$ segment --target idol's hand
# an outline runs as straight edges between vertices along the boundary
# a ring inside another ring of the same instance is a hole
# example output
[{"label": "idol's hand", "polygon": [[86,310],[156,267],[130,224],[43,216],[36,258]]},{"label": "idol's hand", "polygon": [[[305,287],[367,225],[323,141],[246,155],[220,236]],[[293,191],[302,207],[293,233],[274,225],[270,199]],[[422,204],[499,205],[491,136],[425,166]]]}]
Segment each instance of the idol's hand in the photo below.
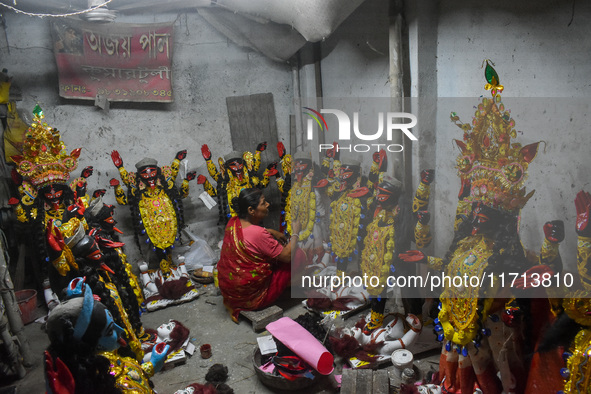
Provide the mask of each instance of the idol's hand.
[{"label": "idol's hand", "polygon": [[531,288],[540,287],[542,279],[543,280],[545,275],[547,277],[553,275],[554,271],[547,265],[537,265],[529,269],[517,279],[512,283],[512,287],[520,289],[527,289]]},{"label": "idol's hand", "polygon": [[336,159],[334,160],[338,159],[339,155],[339,151],[338,144],[337,142],[333,142],[333,148],[330,149],[326,151],[326,156],[329,158]]},{"label": "idol's hand", "polygon": [[113,150],[111,153],[111,157],[114,164],[117,168],[120,168],[122,165],[123,167],[123,161],[118,151],[117,150]]},{"label": "idol's hand", "polygon": [[423,263],[427,263],[427,257],[423,252],[416,250],[410,250],[405,252],[398,255],[399,259],[405,262]]},{"label": "idol's hand", "polygon": [[93,173],[93,168],[92,166],[88,166],[84,168],[81,173],[81,177],[86,178],[90,177]]},{"label": "idol's hand", "polygon": [[188,173],[187,172],[186,179],[189,181],[193,180],[194,178],[195,180],[196,175],[196,171],[193,171]]},{"label": "idol's hand", "polygon": [[85,209],[86,209],[83,202],[81,198],[77,198],[79,199],[73,204],[67,207],[67,209],[69,213],[76,217],[81,218],[84,216]]},{"label": "idol's hand", "polygon": [[80,180],[76,185],[76,196],[82,196],[86,194],[86,192],[87,184],[85,180]]},{"label": "idol's hand", "polygon": [[66,245],[63,236],[61,232],[53,223],[53,219],[50,219],[47,225],[46,232],[46,238],[49,245],[51,249],[59,255],[63,251]]},{"label": "idol's hand", "polygon": [[555,220],[550,222],[546,222],[543,227],[545,237],[549,242],[554,243],[558,243],[563,241],[565,237],[564,221],[559,220]]},{"label": "idol's hand", "polygon": [[265,141],[263,142],[258,144],[256,150],[262,152],[266,150],[267,146],[267,142]]},{"label": "idol's hand", "polygon": [[508,306],[510,307],[506,307],[502,315],[501,314],[501,318],[505,325],[509,327],[514,327],[518,325],[520,320],[518,319],[521,317],[522,313],[521,309],[519,307],[515,306]]},{"label": "idol's hand", "polygon": [[201,150],[203,158],[207,161],[211,159],[211,152],[207,144],[203,144],[201,147]]},{"label": "idol's hand", "polygon": [[93,198],[96,198],[104,196],[106,192],[106,189],[98,189],[93,192]]},{"label": "idol's hand", "polygon": [[177,151],[175,158],[180,161],[187,157],[187,150],[182,150],[178,152]]},{"label": "idol's hand", "polygon": [[435,170],[433,169],[429,169],[427,170],[423,170],[421,173],[421,182],[427,185],[429,185],[433,182],[435,175]]},{"label": "idol's hand", "polygon": [[575,205],[577,214],[576,223],[576,231],[579,236],[590,237],[591,235],[591,226],[589,226],[589,221],[591,206],[591,196],[589,192],[581,191],[577,195],[575,199]]},{"label": "idol's hand", "polygon": [[286,152],[286,149],[283,143],[282,142],[278,142],[277,145],[278,154],[280,159],[281,159],[285,156]]},{"label": "idol's hand", "polygon": [[279,176],[279,173],[277,169],[277,162],[274,162],[270,164],[266,168],[268,172],[267,173],[268,176]]},{"label": "idol's hand", "polygon": [[418,220],[421,224],[425,225],[429,223],[430,219],[430,213],[427,211],[418,211],[416,214]]},{"label": "idol's hand", "polygon": [[386,153],[384,149],[382,149],[378,152],[373,153],[372,158],[372,159],[377,166],[378,170],[380,171],[384,171],[386,170],[387,162],[387,157]]},{"label": "idol's hand", "polygon": [[75,393],[75,382],[71,372],[64,362],[59,357],[54,359],[48,351],[44,351],[44,356],[46,376],[46,381],[53,393]]},{"label": "idol's hand", "polygon": [[154,369],[154,372],[159,372],[164,365],[165,360],[168,352],[171,346],[163,342],[159,342],[161,343],[156,344],[152,350],[150,361],[153,365]]}]

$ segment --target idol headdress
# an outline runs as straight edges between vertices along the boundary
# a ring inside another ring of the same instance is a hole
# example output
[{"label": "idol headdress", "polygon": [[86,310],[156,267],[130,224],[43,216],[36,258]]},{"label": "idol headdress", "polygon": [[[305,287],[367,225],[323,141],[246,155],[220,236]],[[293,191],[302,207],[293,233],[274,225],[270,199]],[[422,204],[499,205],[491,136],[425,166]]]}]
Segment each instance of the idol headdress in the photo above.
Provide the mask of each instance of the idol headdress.
[{"label": "idol headdress", "polygon": [[483,97],[477,108],[471,123],[462,123],[459,117],[455,112],[451,112],[451,120],[464,131],[463,140],[454,140],[461,151],[457,159],[458,174],[462,181],[462,190],[465,202],[481,202],[490,207],[510,212],[517,212],[523,208],[535,191],[527,193],[524,186],[527,175],[528,164],[535,158],[539,146],[539,142],[534,143],[524,146],[514,140],[517,136],[514,119],[511,117],[510,110],[506,110],[501,100],[500,92],[505,88],[499,82],[499,77],[487,60],[485,71],[487,82],[484,89],[491,90],[492,98]]}]

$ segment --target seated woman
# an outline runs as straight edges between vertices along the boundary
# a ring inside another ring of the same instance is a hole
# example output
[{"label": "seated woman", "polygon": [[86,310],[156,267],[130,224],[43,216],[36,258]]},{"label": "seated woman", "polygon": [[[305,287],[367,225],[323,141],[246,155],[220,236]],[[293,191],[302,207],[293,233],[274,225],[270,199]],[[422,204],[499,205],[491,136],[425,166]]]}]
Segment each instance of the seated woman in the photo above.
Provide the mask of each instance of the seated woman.
[{"label": "seated woman", "polygon": [[[263,228],[259,225],[268,214],[269,205],[260,189],[246,188],[241,191],[239,195],[232,200],[232,208],[237,212],[237,216],[230,219],[226,227],[220,260],[217,264],[219,287],[224,299],[224,304],[231,314],[233,321],[238,323],[238,316],[241,310],[256,310],[271,305],[290,284],[291,274],[291,252],[295,245],[300,228],[291,228],[294,235],[288,243],[283,234],[275,230]],[[296,223],[291,227],[299,225]]]}]

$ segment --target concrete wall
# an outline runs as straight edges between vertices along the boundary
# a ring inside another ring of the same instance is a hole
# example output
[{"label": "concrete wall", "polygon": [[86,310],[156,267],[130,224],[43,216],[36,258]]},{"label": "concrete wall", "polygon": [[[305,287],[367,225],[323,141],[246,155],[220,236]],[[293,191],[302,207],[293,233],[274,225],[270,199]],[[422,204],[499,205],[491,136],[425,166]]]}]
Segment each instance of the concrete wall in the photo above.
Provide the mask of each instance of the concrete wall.
[{"label": "concrete wall", "polygon": [[[6,12],[6,40],[0,36],[0,66],[6,69],[23,91],[23,100],[17,103],[20,112],[30,120],[33,107],[38,103],[44,110],[48,124],[59,129],[68,150],[83,147],[78,169],[93,165],[95,171],[89,182],[89,190],[108,187],[110,178],[120,178],[110,158],[110,152],[114,149],[119,151],[128,170],[135,171],[134,164],[144,157],[153,157],[162,165],[169,165],[177,151],[187,148],[189,168],[208,176],[199,147],[206,142],[216,158],[232,151],[225,97],[271,92],[274,98],[279,138],[289,148],[289,114],[293,113],[292,104],[292,80],[291,67],[286,63],[273,62],[256,52],[238,47],[219,33],[196,13],[184,14],[167,14],[119,17],[115,22],[126,23],[145,23],[174,21],[174,37],[172,81],[175,101],[171,104],[133,103],[112,103],[108,113],[94,106],[92,101],[67,100],[59,98],[56,64],[54,60],[48,20]],[[208,211],[198,196],[204,189],[193,180],[190,196],[184,200],[185,219],[191,231],[206,238],[213,244],[220,240],[222,230],[217,227],[217,208]],[[132,261],[139,257],[132,236],[133,232],[128,207],[117,207],[116,219],[126,235],[123,240],[128,243],[127,251]],[[110,189],[105,196],[105,202],[117,205]],[[253,150],[258,141],[253,140]]]},{"label": "concrete wall", "polygon": [[[388,0],[366,0],[357,10],[346,19],[332,35],[325,40],[316,44],[314,48],[310,45],[300,52],[300,82],[302,105],[313,108],[336,108],[347,111],[358,111],[360,107],[385,104],[389,106],[390,89],[388,81],[389,71]],[[314,147],[317,142],[330,144],[337,139],[333,116],[325,116],[328,123],[328,132],[323,135],[319,141],[314,140]],[[373,119],[363,119],[363,123],[369,130],[378,123]],[[357,160],[362,160],[368,169],[372,158],[365,164],[365,155],[353,154]],[[317,153],[304,138],[303,143],[307,150],[311,150],[315,159]],[[308,118],[303,117],[303,127]],[[321,75],[318,79],[318,69]]]},{"label": "concrete wall", "polygon": [[[484,59],[492,59],[504,87],[503,100],[516,122],[516,129],[522,131],[516,140],[524,145],[543,140],[538,155],[529,167],[529,179],[526,184],[527,190],[537,190],[521,213],[521,237],[526,248],[539,251],[543,237],[542,227],[546,221],[560,219],[566,222],[566,239],[560,249],[566,266],[574,270],[576,266],[576,235],[574,229],[576,213],[573,200],[580,189],[591,190],[589,146],[591,142],[588,117],[591,92],[588,76],[591,71],[591,44],[587,38],[591,32],[591,7],[589,3],[568,3],[548,0],[535,2],[502,1],[498,2],[440,1],[436,10],[424,2],[417,2],[407,15],[411,33],[411,52],[418,61],[412,64],[415,79],[413,94],[421,95],[422,99],[437,97],[438,102],[430,101],[420,120],[428,123],[426,139],[420,138],[421,147],[414,151],[422,153],[414,163],[421,168],[434,166],[437,170],[433,209],[435,213],[435,253],[440,256],[445,252],[450,240],[459,183],[454,166],[459,150],[452,146],[451,139],[462,137],[462,131],[449,121],[449,113],[455,110],[464,122],[470,122],[479,96],[491,94],[483,89],[485,82],[481,65]],[[449,98],[471,98],[462,100]]]}]

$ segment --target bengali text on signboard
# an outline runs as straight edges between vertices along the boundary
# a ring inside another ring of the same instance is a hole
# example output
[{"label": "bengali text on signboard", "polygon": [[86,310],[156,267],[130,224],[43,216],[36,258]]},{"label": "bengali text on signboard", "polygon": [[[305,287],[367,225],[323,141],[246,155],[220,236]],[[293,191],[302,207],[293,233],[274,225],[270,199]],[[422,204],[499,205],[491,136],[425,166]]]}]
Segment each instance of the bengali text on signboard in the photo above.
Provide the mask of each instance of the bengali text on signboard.
[{"label": "bengali text on signboard", "polygon": [[172,102],[172,61],[173,23],[145,24],[95,24],[63,19],[57,22],[52,22],[51,26],[56,62],[58,67],[60,96],[73,99],[94,99],[99,95],[111,101]]}]

